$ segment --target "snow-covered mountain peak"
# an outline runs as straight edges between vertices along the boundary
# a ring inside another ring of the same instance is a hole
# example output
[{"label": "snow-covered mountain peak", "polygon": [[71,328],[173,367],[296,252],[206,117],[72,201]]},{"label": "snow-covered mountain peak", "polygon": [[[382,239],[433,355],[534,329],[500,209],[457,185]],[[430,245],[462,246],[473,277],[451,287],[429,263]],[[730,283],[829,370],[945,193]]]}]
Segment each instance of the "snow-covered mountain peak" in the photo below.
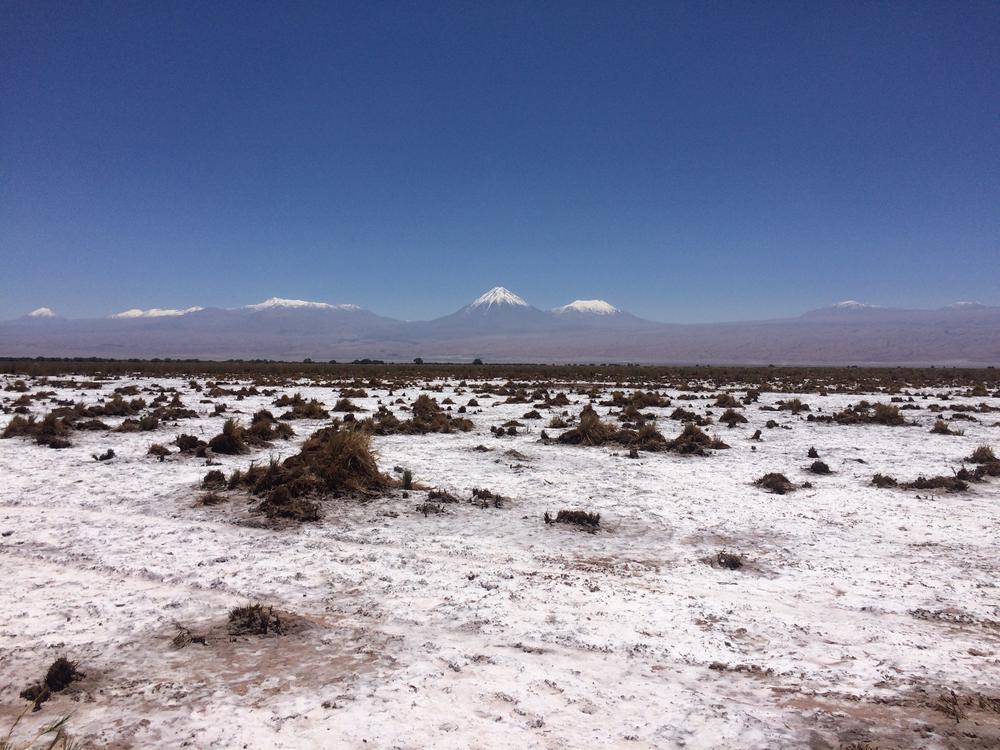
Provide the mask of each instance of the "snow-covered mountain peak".
[{"label": "snow-covered mountain peak", "polygon": [[110,317],[120,319],[143,318],[170,317],[176,317],[203,310],[204,307],[194,306],[184,309],[171,309],[151,308],[146,310],[135,308],[111,315]]},{"label": "snow-covered mountain peak", "polygon": [[833,308],[840,309],[874,309],[881,306],[861,302],[854,300],[845,300],[832,305]]},{"label": "snow-covered mountain peak", "polygon": [[585,313],[599,315],[615,315],[620,313],[621,311],[604,300],[595,299],[591,300],[576,300],[566,305],[554,308],[552,312],[556,314],[563,314],[571,312]]},{"label": "snow-covered mountain peak", "polygon": [[258,311],[279,308],[318,309],[360,310],[359,305],[347,304],[333,305],[329,303],[272,297],[260,303],[245,305],[242,309],[254,310]]},{"label": "snow-covered mountain peak", "polygon": [[528,303],[521,297],[503,287],[494,287],[479,297],[469,305],[473,308],[479,308],[484,307],[488,309],[497,306],[502,306],[507,305],[529,307]]},{"label": "snow-covered mountain peak", "polygon": [[34,318],[43,318],[56,317],[55,312],[51,308],[45,307],[41,307],[29,313],[28,316]]},{"label": "snow-covered mountain peak", "polygon": [[984,304],[973,301],[959,301],[946,306],[950,309],[970,309],[987,307]]}]

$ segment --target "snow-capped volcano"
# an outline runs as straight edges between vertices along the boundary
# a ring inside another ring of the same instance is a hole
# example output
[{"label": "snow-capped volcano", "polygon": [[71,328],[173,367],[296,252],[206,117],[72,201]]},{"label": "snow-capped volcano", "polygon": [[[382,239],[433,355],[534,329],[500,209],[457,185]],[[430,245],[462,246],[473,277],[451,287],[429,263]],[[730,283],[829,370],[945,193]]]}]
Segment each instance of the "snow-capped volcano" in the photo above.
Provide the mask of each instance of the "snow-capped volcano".
[{"label": "snow-capped volcano", "polygon": [[143,318],[172,317],[176,317],[203,310],[203,307],[195,306],[184,309],[170,309],[152,308],[144,310],[139,308],[134,308],[109,316],[112,318],[120,319]]},{"label": "snow-capped volcano", "polygon": [[45,307],[41,307],[34,310],[28,314],[28,317],[35,318],[47,318],[56,317],[55,312],[51,308]]},{"label": "snow-capped volcano", "polygon": [[262,302],[243,306],[243,309],[259,311],[280,308],[311,309],[342,310],[358,310],[362,309],[358,305],[348,304],[331,305],[330,303],[272,297]]},{"label": "snow-capped volcano", "polygon": [[880,308],[880,306],[861,302],[854,300],[845,300],[830,306],[836,309],[875,309]]},{"label": "snow-capped volcano", "polygon": [[552,312],[558,315],[562,315],[568,313],[580,313],[598,315],[617,315],[622,311],[603,300],[594,299],[592,300],[576,300],[566,305],[554,308]]},{"label": "snow-capped volcano", "polygon": [[469,304],[469,308],[484,308],[488,309],[497,306],[503,306],[508,305],[512,306],[529,307],[528,303],[523,298],[503,287],[499,286],[491,289]]}]

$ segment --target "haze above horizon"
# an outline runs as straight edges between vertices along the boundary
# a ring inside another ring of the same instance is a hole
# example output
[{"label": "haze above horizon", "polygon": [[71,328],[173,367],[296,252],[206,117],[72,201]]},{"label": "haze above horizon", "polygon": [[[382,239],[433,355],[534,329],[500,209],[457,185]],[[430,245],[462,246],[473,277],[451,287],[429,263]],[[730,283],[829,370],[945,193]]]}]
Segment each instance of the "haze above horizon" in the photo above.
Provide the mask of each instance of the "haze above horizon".
[{"label": "haze above horizon", "polygon": [[889,5],[678,3],[306,3],[200,4],[188,1],[154,5],[107,2],[8,2],[0,6],[0,251],[0,321],[46,307],[68,317],[98,317],[129,310],[235,307],[274,297],[356,304],[397,319],[426,320],[458,308],[492,285],[503,285],[541,309],[600,299],[643,318],[677,323],[781,318],[849,299],[893,307],[936,308],[964,299],[1000,305],[1000,73],[1000,4],[984,2]]}]

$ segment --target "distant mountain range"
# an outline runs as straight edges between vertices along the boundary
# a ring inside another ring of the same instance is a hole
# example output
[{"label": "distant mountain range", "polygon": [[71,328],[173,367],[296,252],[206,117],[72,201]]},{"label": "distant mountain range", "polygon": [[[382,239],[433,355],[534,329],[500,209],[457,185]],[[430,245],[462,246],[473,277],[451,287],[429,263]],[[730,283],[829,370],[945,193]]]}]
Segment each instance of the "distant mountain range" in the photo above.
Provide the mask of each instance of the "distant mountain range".
[{"label": "distant mountain range", "polygon": [[849,300],[787,319],[709,324],[667,324],[640,319],[602,300],[578,300],[551,310],[538,309],[504,287],[495,287],[454,313],[429,321],[407,322],[384,317],[355,305],[275,298],[238,308],[132,309],[99,319],[64,319],[45,306],[17,319],[0,323],[0,356],[90,356],[124,358],[303,359],[348,361],[363,358],[397,361],[471,360],[535,362],[569,362],[841,364],[995,364],[1000,362],[1000,307],[961,302],[941,309],[893,309]]}]

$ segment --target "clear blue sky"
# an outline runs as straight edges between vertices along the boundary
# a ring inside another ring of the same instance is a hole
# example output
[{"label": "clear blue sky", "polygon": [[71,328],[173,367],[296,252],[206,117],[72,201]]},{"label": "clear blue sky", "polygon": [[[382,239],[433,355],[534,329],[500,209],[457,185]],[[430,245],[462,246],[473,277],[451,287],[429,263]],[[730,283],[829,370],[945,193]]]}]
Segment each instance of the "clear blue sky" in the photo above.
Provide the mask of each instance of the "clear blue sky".
[{"label": "clear blue sky", "polygon": [[899,306],[937,306],[961,299],[1000,303],[1000,2],[510,2],[58,2],[1,0],[0,5],[0,319],[46,305],[69,317],[102,315],[132,307],[236,306],[274,295],[362,305],[384,314],[413,320],[448,313],[492,285],[506,285],[542,308],[598,296],[648,318],[671,321],[728,320],[793,314],[846,298]]}]

